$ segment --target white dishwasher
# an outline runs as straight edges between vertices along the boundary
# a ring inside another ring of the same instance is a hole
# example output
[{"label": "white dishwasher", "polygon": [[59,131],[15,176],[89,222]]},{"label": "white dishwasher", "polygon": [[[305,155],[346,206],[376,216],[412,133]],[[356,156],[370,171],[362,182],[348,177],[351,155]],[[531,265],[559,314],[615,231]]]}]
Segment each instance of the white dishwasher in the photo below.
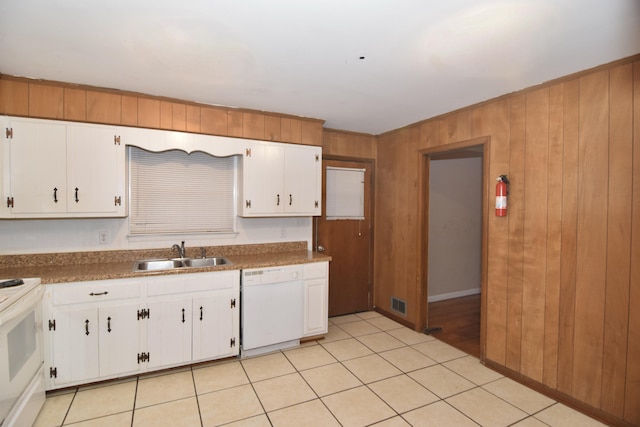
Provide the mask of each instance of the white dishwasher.
[{"label": "white dishwasher", "polygon": [[242,271],[241,292],[241,324],[242,328],[241,343],[241,357],[251,356],[299,345],[299,340],[303,334],[304,302],[303,265],[255,269],[247,269]]}]

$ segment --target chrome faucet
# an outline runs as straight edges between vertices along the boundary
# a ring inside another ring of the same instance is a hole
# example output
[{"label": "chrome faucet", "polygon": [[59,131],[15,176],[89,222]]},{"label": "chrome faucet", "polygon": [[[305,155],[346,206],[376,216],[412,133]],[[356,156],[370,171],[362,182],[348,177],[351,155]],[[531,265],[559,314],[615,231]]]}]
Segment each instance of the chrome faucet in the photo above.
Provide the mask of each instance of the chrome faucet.
[{"label": "chrome faucet", "polygon": [[181,246],[177,244],[173,244],[171,248],[171,250],[177,250],[180,259],[181,258],[185,258],[185,243],[183,240],[181,243]]}]

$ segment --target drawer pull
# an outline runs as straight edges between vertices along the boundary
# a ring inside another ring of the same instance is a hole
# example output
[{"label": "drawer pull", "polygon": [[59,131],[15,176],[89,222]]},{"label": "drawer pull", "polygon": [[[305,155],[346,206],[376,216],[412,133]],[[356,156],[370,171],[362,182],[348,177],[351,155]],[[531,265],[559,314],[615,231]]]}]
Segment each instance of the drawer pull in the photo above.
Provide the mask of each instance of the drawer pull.
[{"label": "drawer pull", "polygon": [[107,295],[108,293],[108,291],[104,291],[104,292],[95,293],[93,292],[88,295],[92,296],[96,296]]}]

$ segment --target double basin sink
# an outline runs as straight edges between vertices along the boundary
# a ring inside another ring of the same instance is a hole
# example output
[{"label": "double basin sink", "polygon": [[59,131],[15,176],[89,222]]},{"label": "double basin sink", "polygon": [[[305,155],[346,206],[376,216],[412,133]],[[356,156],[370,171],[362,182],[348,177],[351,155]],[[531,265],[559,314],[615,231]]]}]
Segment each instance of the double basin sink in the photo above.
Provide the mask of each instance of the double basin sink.
[{"label": "double basin sink", "polygon": [[206,257],[204,258],[183,258],[161,259],[140,260],[135,262],[133,269],[133,271],[144,271],[167,270],[182,268],[188,268],[211,267],[232,264],[225,257]]}]

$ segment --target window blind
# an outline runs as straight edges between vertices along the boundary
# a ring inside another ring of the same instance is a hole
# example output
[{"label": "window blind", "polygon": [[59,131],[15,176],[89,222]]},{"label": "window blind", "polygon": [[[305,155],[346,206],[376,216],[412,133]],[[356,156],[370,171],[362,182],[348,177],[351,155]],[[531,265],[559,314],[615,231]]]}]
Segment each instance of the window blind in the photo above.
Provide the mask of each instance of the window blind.
[{"label": "window blind", "polygon": [[355,220],[364,220],[364,179],[365,169],[360,169],[333,167],[326,167],[326,220],[333,220],[346,219]]},{"label": "window blind", "polygon": [[199,152],[188,154],[178,149],[159,153],[145,151],[136,147],[129,147],[130,183],[130,234],[196,233],[233,232],[235,223],[235,161],[234,157],[220,158]]}]

